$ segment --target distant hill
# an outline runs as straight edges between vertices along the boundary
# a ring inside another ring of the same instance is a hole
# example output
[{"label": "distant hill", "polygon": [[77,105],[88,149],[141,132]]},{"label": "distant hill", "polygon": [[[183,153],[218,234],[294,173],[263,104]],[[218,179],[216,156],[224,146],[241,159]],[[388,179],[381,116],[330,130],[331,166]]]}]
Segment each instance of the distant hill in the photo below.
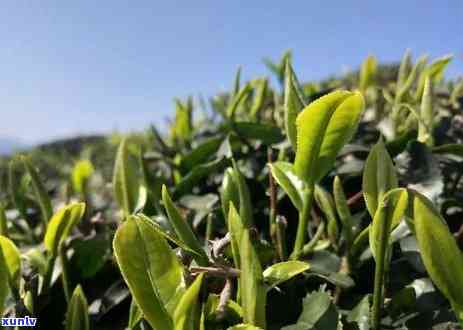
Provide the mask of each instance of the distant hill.
[{"label": "distant hill", "polygon": [[0,137],[0,155],[8,155],[16,151],[23,149],[27,147],[28,146],[20,141],[20,140],[12,138],[8,138]]}]

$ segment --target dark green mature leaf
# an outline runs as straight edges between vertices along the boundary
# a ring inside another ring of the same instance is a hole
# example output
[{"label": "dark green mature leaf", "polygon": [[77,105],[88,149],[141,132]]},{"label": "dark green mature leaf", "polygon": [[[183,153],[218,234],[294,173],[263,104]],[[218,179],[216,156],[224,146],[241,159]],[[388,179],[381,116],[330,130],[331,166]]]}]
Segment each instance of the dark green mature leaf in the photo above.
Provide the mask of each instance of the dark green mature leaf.
[{"label": "dark green mature leaf", "polygon": [[59,246],[68,236],[72,230],[82,218],[84,214],[85,210],[85,203],[73,203],[62,208],[55,213],[48,224],[44,239],[44,243],[47,250],[53,257],[57,256],[58,252]]},{"label": "dark green mature leaf", "polygon": [[287,194],[296,208],[301,212],[303,203],[302,200],[302,193],[304,184],[295,173],[293,167],[291,163],[280,161],[268,164],[270,168],[272,174],[276,181],[283,189]]},{"label": "dark green mature leaf", "polygon": [[297,275],[310,269],[310,264],[306,262],[300,261],[287,261],[274,264],[265,269],[263,273],[264,281],[271,287],[276,286],[288,280]]},{"label": "dark green mature leaf", "polygon": [[330,170],[334,163],[337,155],[341,149],[351,138],[355,132],[362,112],[364,108],[364,102],[361,94],[344,91],[335,91],[318,99],[307,106],[298,116],[296,121],[297,131],[297,147],[295,163],[295,171],[300,178],[310,185],[317,182]]},{"label": "dark green mature leaf", "polygon": [[370,330],[370,295],[365,295],[352,311],[349,312],[347,319],[348,322],[352,323],[356,323],[358,327],[358,330]]},{"label": "dark green mature leaf", "polygon": [[16,286],[14,287],[19,288],[20,272],[21,268],[21,264],[20,253],[14,242],[6,237],[0,235],[0,256],[3,260],[0,263],[5,266],[6,266],[6,270],[10,284]]},{"label": "dark green mature leaf", "polygon": [[166,186],[164,185],[162,188],[162,197],[163,201],[168,217],[170,223],[179,239],[192,250],[195,251],[194,257],[198,264],[205,266],[209,263],[207,256],[204,251],[201,244],[193,232],[189,224],[185,220],[180,213],[174,204],[169,194]]},{"label": "dark green mature leaf", "polygon": [[225,158],[220,158],[194,167],[194,169],[179,182],[175,187],[175,195],[178,196],[185,194],[191,191],[195,185],[203,179],[209,176],[213,173],[221,171],[228,166],[229,160]]},{"label": "dark green mature leaf", "polygon": [[6,237],[8,236],[8,232],[7,219],[5,211],[5,207],[4,205],[0,203],[0,235],[6,236]]},{"label": "dark green mature leaf", "polygon": [[173,251],[165,239],[152,224],[143,218],[134,216],[130,216],[117,230],[113,243],[115,255],[123,276],[137,304],[143,312],[144,317],[154,328],[165,329],[173,329],[173,322],[171,317],[181,297],[185,291],[185,284],[183,278],[183,268]]},{"label": "dark green mature leaf", "polygon": [[88,314],[88,306],[86,298],[80,285],[79,284],[74,291],[67,310],[66,319],[66,330],[89,330],[90,326]]},{"label": "dark green mature leaf", "polygon": [[371,150],[366,161],[363,174],[363,180],[362,185],[364,198],[369,212],[372,218],[375,216],[379,203],[382,199],[382,196],[388,191],[397,187],[398,185],[398,181],[395,169],[392,160],[389,155],[381,138]]},{"label": "dark green mature leaf", "polygon": [[444,144],[446,145],[442,145],[435,147],[432,148],[432,152],[438,154],[447,154],[456,156],[461,157],[463,158],[463,144]]},{"label": "dark green mature leaf", "polygon": [[249,122],[236,122],[233,124],[233,128],[237,135],[245,139],[258,140],[265,144],[269,145],[278,143],[284,140],[284,137],[281,132],[281,129],[275,126],[269,124]]},{"label": "dark green mature leaf", "polygon": [[328,293],[323,290],[310,293],[303,299],[303,310],[296,324],[288,326],[282,328],[282,330],[326,330],[330,329],[335,330],[338,328],[338,312],[335,306],[334,306]]},{"label": "dark green mature leaf", "polygon": [[223,141],[223,137],[214,137],[216,138],[211,138],[203,142],[195,148],[189,153],[182,157],[180,161],[179,168],[182,173],[187,173],[191,171],[194,167],[199,165],[205,162],[211,158],[217,151],[221,145]]},{"label": "dark green mature leaf", "polygon": [[113,184],[114,194],[117,201],[125,216],[132,214],[137,206],[139,190],[139,181],[136,169],[136,164],[130,156],[128,146],[128,142],[125,137],[121,142],[118,149],[115,162],[113,176]]},{"label": "dark green mature leaf", "polygon": [[450,301],[453,308],[460,320],[463,320],[463,255],[445,222],[430,200],[423,195],[417,192],[413,192],[413,210],[416,235],[422,258],[427,271],[433,281],[440,290]]},{"label": "dark green mature leaf", "polygon": [[91,278],[103,267],[108,257],[107,253],[110,247],[110,241],[103,235],[96,235],[96,236],[73,242],[73,246],[75,251],[72,259],[83,278]]},{"label": "dark green mature leaf", "polygon": [[263,329],[249,324],[240,324],[228,328],[227,330],[261,330]]},{"label": "dark green mature leaf", "polygon": [[245,322],[265,329],[266,321],[265,317],[266,299],[266,290],[263,281],[263,276],[260,262],[256,252],[250,240],[249,230],[245,229],[241,235],[240,250],[240,259],[241,273],[240,277],[241,299],[243,310],[243,319]]},{"label": "dark green mature leaf", "polygon": [[24,165],[26,171],[29,175],[31,179],[31,182],[35,197],[40,207],[42,219],[46,225],[52,216],[53,212],[50,198],[47,191],[40,178],[38,173],[28,158],[24,156],[21,156],[21,159]]},{"label": "dark green mature leaf", "polygon": [[284,99],[285,121],[285,126],[286,134],[295,151],[297,147],[297,137],[296,120],[297,116],[303,109],[306,105],[305,101],[303,97],[303,91],[299,85],[294,73],[289,60],[286,64],[285,75]]},{"label": "dark green mature leaf", "polygon": [[202,306],[198,303],[199,297],[199,293],[203,279],[204,274],[200,274],[182,296],[174,313],[174,318],[175,330],[195,330],[199,328],[200,312],[200,306]]}]

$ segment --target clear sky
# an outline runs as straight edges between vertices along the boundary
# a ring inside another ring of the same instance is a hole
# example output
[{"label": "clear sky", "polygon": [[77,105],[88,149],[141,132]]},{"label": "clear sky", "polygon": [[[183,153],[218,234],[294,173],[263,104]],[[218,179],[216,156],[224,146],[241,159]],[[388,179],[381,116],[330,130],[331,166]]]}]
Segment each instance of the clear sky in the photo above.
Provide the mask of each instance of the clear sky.
[{"label": "clear sky", "polygon": [[209,96],[230,86],[238,65],[243,65],[244,78],[269,74],[262,63],[262,57],[278,58],[285,49],[293,49],[295,69],[301,80],[319,79],[342,71],[346,67],[355,68],[369,52],[374,54],[382,61],[397,61],[408,47],[416,55],[425,52],[434,57],[453,52],[455,57],[447,72],[452,77],[463,75],[463,1],[345,1],[161,1],[37,1],[5,0],[0,4],[0,137],[15,137],[29,144],[79,133],[104,132],[145,128],[150,122],[160,123],[173,109],[172,97],[202,94]]}]

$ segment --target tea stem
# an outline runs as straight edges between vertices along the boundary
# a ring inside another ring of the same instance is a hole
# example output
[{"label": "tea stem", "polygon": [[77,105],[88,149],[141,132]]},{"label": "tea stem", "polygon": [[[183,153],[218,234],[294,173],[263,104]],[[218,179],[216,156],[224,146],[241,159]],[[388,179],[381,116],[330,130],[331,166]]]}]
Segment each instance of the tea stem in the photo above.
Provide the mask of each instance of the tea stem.
[{"label": "tea stem", "polygon": [[293,250],[291,257],[292,260],[297,260],[301,255],[305,240],[306,237],[307,227],[310,217],[310,211],[312,207],[314,187],[312,186],[306,188],[303,194],[303,205],[302,212],[299,213],[299,219],[298,226],[296,234],[296,238]]}]

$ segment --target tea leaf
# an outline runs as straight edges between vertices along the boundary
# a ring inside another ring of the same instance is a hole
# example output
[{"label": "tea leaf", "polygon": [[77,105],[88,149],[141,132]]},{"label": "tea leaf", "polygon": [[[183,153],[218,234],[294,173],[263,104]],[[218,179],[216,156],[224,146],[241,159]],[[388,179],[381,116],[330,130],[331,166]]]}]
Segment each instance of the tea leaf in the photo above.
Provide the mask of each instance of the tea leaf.
[{"label": "tea leaf", "polygon": [[186,245],[192,250],[195,251],[194,257],[198,264],[205,266],[208,264],[208,260],[207,256],[204,251],[201,244],[193,232],[189,224],[185,220],[180,213],[174,204],[168,192],[167,187],[163,184],[162,191],[162,198],[168,217],[169,221],[173,228],[178,238]]},{"label": "tea leaf", "polygon": [[270,163],[268,165],[275,180],[283,189],[287,194],[294,206],[300,211],[302,210],[303,201],[302,200],[302,192],[304,184],[294,172],[293,165],[287,162],[279,161],[278,162]]},{"label": "tea leaf", "polygon": [[27,172],[31,178],[31,182],[35,197],[40,207],[42,219],[46,225],[52,216],[53,212],[50,198],[47,191],[44,186],[40,178],[38,173],[28,158],[24,156],[21,156],[21,159]]},{"label": "tea leaf", "polygon": [[7,219],[5,211],[5,207],[4,205],[0,203],[0,235],[7,237],[8,235]]},{"label": "tea leaf", "polygon": [[253,140],[259,140],[263,143],[267,145],[278,143],[284,140],[284,137],[281,132],[281,129],[275,126],[267,124],[262,123],[244,122],[233,122],[233,128],[237,135],[243,138]]},{"label": "tea leaf", "polygon": [[3,255],[2,249],[0,247],[0,315],[3,315],[5,303],[8,295],[9,289],[9,284],[8,286],[9,280],[10,282],[9,275],[8,266],[5,259]]},{"label": "tea leaf", "polygon": [[70,300],[66,316],[66,330],[90,330],[88,311],[88,306],[86,298],[84,294],[80,285],[74,290],[71,300]]},{"label": "tea leaf", "polygon": [[289,61],[287,61],[286,65],[285,74],[284,99],[285,121],[285,127],[286,133],[291,144],[296,151],[297,143],[297,135],[296,120],[297,116],[302,110],[306,105],[302,95],[304,95],[301,88],[298,83],[293,70]]},{"label": "tea leaf", "polygon": [[267,79],[260,79],[255,82],[255,94],[252,106],[251,107],[250,114],[251,118],[255,118],[264,105],[265,99],[265,95],[266,97],[268,87],[268,83]]},{"label": "tea leaf", "polygon": [[55,213],[48,224],[44,239],[44,243],[47,250],[51,255],[53,257],[57,256],[58,252],[59,245],[66,239],[74,227],[82,218],[84,214],[85,210],[85,203],[74,203],[69,205],[62,208]]},{"label": "tea leaf", "polygon": [[223,137],[219,137],[215,138],[212,138],[205,141],[199,145],[189,153],[182,157],[180,161],[179,168],[182,173],[187,173],[191,171],[194,167],[207,161],[219,148],[223,141]]},{"label": "tea leaf", "polygon": [[243,232],[245,228],[239,215],[234,206],[231,202],[229,206],[228,225],[228,230],[230,234],[230,238],[233,257],[235,267],[240,268],[241,261],[240,254],[240,244],[242,237]]},{"label": "tea leaf", "polygon": [[262,330],[262,328],[256,327],[252,325],[248,324],[239,324],[228,328],[227,330]]},{"label": "tea leaf", "polygon": [[357,324],[359,330],[370,330],[370,295],[365,295],[364,297],[348,315],[347,320],[348,322]]},{"label": "tea leaf", "polygon": [[74,190],[79,193],[84,193],[87,182],[90,177],[94,172],[94,168],[92,164],[89,160],[79,160],[75,165],[72,172],[72,181]]},{"label": "tea leaf", "polygon": [[186,291],[183,295],[179,302],[174,314],[174,318],[175,330],[195,330],[199,328],[199,323],[200,305],[198,301],[199,299],[198,295],[200,290],[203,279],[204,274],[200,274]]},{"label": "tea leaf", "polygon": [[298,116],[296,120],[297,132],[297,145],[296,156],[294,164],[297,175],[304,181],[310,185],[319,181],[331,168],[339,151],[350,140],[356,129],[362,112],[364,108],[364,102],[361,94],[344,91],[335,91],[318,99],[307,106]]},{"label": "tea leaf", "polygon": [[233,168],[229,167],[226,170],[223,176],[221,191],[221,201],[223,213],[225,218],[228,219],[230,202],[237,208],[240,208],[239,199],[239,190],[235,181],[234,180]]},{"label": "tea leaf", "polygon": [[143,317],[143,315],[140,309],[136,303],[134,299],[132,299],[130,307],[129,314],[128,329],[134,329],[141,321]]},{"label": "tea leaf", "polygon": [[264,270],[263,274],[264,280],[270,287],[276,286],[283,282],[284,282],[301,273],[307,271],[310,267],[309,263],[300,261],[287,261],[274,264]]},{"label": "tea leaf", "polygon": [[234,180],[238,189],[239,195],[239,213],[244,225],[247,227],[252,226],[254,222],[253,217],[253,210],[249,190],[246,184],[245,179],[234,160],[232,160],[233,164],[233,174]]},{"label": "tea leaf", "polygon": [[382,139],[381,138],[371,150],[365,163],[362,185],[364,198],[369,212],[372,218],[375,216],[379,201],[381,201],[384,194],[388,191],[397,187],[398,185],[398,181],[393,163],[386,149]]},{"label": "tea leaf", "polygon": [[137,304],[152,327],[162,329],[173,329],[173,324],[171,316],[185,290],[183,278],[183,268],[176,256],[165,239],[154,226],[144,219],[136,216],[129,216],[127,220],[117,229],[113,243],[115,256],[124,278]]},{"label": "tea leaf", "polygon": [[266,290],[263,283],[263,277],[261,265],[256,252],[250,240],[249,230],[245,229],[242,234],[240,245],[240,254],[241,274],[240,278],[241,298],[243,310],[243,318],[244,322],[260,327],[265,328],[266,321],[265,318],[266,296]]},{"label": "tea leaf", "polygon": [[422,97],[420,112],[420,120],[418,123],[418,141],[426,144],[429,146],[433,146],[434,143],[433,138],[434,118],[433,103],[433,98],[432,81],[428,76],[425,80],[423,96]]},{"label": "tea leaf", "polygon": [[353,233],[352,229],[353,223],[352,217],[342,185],[340,178],[336,176],[333,182],[333,192],[335,203],[336,209],[340,220],[343,226],[343,229],[348,246],[350,245],[353,238]]},{"label": "tea leaf", "polygon": [[360,69],[360,73],[359,86],[360,90],[364,92],[374,81],[377,69],[377,61],[375,57],[371,55],[369,55],[362,64]]},{"label": "tea leaf", "polygon": [[463,255],[445,222],[430,200],[414,190],[413,195],[413,210],[415,231],[423,262],[428,273],[433,281],[439,289],[450,301],[456,313],[463,311]]},{"label": "tea leaf", "polygon": [[252,90],[251,84],[247,83],[239,92],[238,94],[233,96],[231,99],[227,108],[227,117],[232,119],[233,118],[234,118],[236,112],[240,104],[241,104],[249,97]]},{"label": "tea leaf", "polygon": [[328,193],[325,189],[318,185],[316,185],[314,195],[317,204],[324,214],[326,218],[328,223],[328,227],[327,227],[330,240],[334,244],[336,244],[338,233],[339,235],[339,229],[338,227],[334,201],[330,193]]},{"label": "tea leaf", "polygon": [[[6,272],[8,276],[9,283],[15,287],[19,288],[20,273],[21,265],[20,253],[18,249],[14,243],[9,239],[5,237],[0,235],[0,260],[1,258],[0,264],[6,266]],[[4,276],[4,274],[1,275]]]},{"label": "tea leaf", "polygon": [[135,210],[138,201],[139,187],[139,181],[138,179],[134,160],[129,156],[128,142],[125,137],[121,142],[118,149],[114,166],[113,183],[114,194],[117,201],[125,216],[132,214]]},{"label": "tea leaf", "polygon": [[456,156],[461,157],[463,158],[463,145],[461,144],[444,144],[446,145],[442,145],[435,147],[433,147],[432,150],[433,153],[442,154],[447,154]]},{"label": "tea leaf", "polygon": [[442,76],[445,69],[452,59],[454,57],[451,55],[447,55],[442,57],[435,60],[421,72],[417,85],[417,87],[415,95],[415,99],[419,100],[423,93],[426,78],[428,78],[432,81],[436,83],[440,81]]}]

